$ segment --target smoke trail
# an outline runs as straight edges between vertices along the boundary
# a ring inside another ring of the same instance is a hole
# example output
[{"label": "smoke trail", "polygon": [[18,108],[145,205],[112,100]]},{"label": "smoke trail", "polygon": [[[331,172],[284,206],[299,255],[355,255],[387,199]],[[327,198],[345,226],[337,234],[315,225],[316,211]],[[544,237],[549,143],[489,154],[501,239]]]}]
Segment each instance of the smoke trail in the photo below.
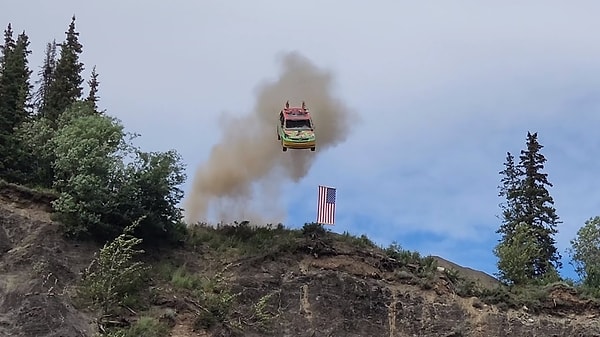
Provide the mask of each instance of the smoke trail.
[{"label": "smoke trail", "polygon": [[[307,174],[319,152],[345,141],[352,126],[356,121],[356,116],[343,102],[334,97],[332,86],[333,78],[332,74],[315,66],[306,58],[296,53],[288,53],[283,56],[281,74],[276,81],[265,83],[258,87],[256,105],[249,115],[236,118],[224,117],[222,121],[223,137],[213,148],[208,161],[197,169],[191,191],[185,202],[186,220],[189,224],[198,221],[209,221],[210,210],[221,221],[248,220],[254,223],[281,223],[285,217],[285,212],[280,202],[280,186],[287,181],[297,182]],[[280,110],[288,99],[291,105],[299,105],[304,100],[312,113],[317,139],[316,153],[306,150],[290,150],[283,152],[277,140],[276,127]]]}]

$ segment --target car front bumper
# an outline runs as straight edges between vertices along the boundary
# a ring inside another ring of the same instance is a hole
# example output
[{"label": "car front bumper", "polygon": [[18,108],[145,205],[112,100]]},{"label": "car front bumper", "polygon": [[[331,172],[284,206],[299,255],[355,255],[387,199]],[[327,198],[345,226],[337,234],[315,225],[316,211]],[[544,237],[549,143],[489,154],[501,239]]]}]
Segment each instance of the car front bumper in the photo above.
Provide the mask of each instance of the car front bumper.
[{"label": "car front bumper", "polygon": [[316,146],[316,142],[315,140],[307,141],[296,141],[282,139],[282,146],[287,148],[298,149],[306,149],[311,148]]}]

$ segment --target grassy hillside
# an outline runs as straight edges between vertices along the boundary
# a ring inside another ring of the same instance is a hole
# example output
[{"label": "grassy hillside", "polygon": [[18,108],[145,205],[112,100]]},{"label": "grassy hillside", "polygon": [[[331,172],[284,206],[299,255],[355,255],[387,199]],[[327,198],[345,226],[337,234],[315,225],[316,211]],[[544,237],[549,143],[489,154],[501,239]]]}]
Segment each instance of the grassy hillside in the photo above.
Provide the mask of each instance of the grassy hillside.
[{"label": "grassy hillside", "polygon": [[[65,239],[59,223],[52,221],[47,202],[53,198],[51,193],[36,191],[3,182],[0,186],[0,241],[4,242],[0,263],[2,274],[0,290],[5,299],[0,309],[0,332],[16,335],[21,333],[55,337],[57,333],[92,336],[96,333],[112,336],[253,336],[309,335],[307,331],[331,331],[332,335],[387,335],[429,332],[433,334],[461,331],[466,335],[484,325],[489,331],[503,326],[496,321],[515,316],[526,327],[529,318],[556,331],[579,328],[566,325],[564,319],[600,309],[598,302],[587,298],[569,284],[557,283],[542,287],[507,288],[484,273],[461,267],[440,257],[422,256],[417,252],[404,250],[399,246],[377,247],[365,236],[331,233],[320,225],[307,224],[301,228],[269,227],[254,227],[247,223],[233,224],[216,227],[201,224],[189,228],[179,245],[146,243],[132,235],[123,235],[103,247],[90,241]],[[440,305],[448,311],[439,323],[423,326],[410,317],[418,314],[425,321],[435,320]],[[581,322],[582,329],[591,325],[590,320]]]}]

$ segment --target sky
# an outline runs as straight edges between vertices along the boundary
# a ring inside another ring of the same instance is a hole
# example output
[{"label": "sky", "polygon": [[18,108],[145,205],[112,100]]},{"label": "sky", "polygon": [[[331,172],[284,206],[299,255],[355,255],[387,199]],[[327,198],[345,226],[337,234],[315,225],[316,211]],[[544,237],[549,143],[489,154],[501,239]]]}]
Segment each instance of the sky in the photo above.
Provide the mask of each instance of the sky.
[{"label": "sky", "polygon": [[562,222],[555,240],[564,260],[563,276],[575,278],[565,250],[585,220],[600,214],[600,180],[596,179],[600,164],[600,137],[594,132],[600,120],[600,31],[599,2],[529,1],[467,1],[435,2],[306,0],[297,3],[270,0],[244,1],[114,1],[90,2],[58,0],[6,1],[0,10],[0,25],[12,24],[14,32],[26,31],[31,41],[30,65],[36,73],[41,65],[46,42],[63,40],[72,15],[76,15],[86,79],[95,65],[100,81],[100,108],[120,119],[128,130],[142,134],[136,144],[148,151],[177,150],[183,157],[188,178],[182,189],[189,193],[196,168],[207,161],[213,148],[221,139],[220,123],[223,113],[243,117],[254,107],[258,85],[278,77],[281,55],[294,51],[332,74],[336,97],[358,113],[346,140],[316,153],[308,174],[299,181],[283,182],[286,225],[294,228],[315,220],[318,184],[337,187],[336,223],[331,231],[366,235],[384,247],[395,241],[407,249],[440,256],[467,267],[495,274],[497,261],[492,251],[497,241],[499,206],[498,187],[507,150],[516,155],[524,148],[527,132],[538,132],[555,206]]}]

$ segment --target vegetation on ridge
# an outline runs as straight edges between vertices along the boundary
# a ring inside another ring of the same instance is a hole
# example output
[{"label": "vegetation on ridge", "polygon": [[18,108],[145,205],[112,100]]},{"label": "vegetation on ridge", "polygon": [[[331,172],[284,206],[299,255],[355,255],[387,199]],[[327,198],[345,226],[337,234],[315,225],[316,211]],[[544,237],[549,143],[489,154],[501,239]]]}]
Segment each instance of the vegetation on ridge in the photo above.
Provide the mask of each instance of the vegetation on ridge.
[{"label": "vegetation on ridge", "polygon": [[[221,275],[198,275],[190,272],[183,266],[176,267],[144,261],[148,253],[135,247],[141,244],[150,247],[167,242],[205,253],[207,249],[231,260],[301,253],[318,256],[337,255],[336,246],[342,244],[375,254],[381,269],[393,274],[394,280],[434,290],[441,275],[452,292],[461,296],[477,296],[485,303],[514,308],[526,306],[531,310],[542,309],[546,295],[556,287],[565,287],[583,297],[600,298],[600,217],[591,218],[578,231],[569,251],[582,283],[562,279],[559,274],[561,256],[557,249],[554,237],[560,223],[552,198],[547,187],[552,187],[544,168],[545,159],[537,133],[527,133],[526,148],[520,152],[519,161],[508,151],[499,195],[507,200],[502,206],[502,221],[497,232],[502,236],[494,251],[498,259],[498,277],[505,284],[495,289],[486,288],[452,270],[438,268],[434,258],[405,250],[395,243],[387,247],[377,247],[367,236],[333,235],[318,224],[307,224],[301,229],[288,229],[280,225],[255,228],[246,223],[214,227],[197,224],[188,227],[182,220],[182,212],[177,206],[183,195],[180,186],[185,181],[184,166],[177,151],[145,152],[131,144],[137,135],[126,132],[120,121],[99,109],[99,76],[94,66],[88,81],[88,95],[84,95],[84,64],[78,59],[83,50],[73,16],[63,43],[48,42],[36,89],[30,82],[32,72],[28,67],[29,39],[24,31],[15,38],[10,23],[6,28],[0,53],[0,185],[18,184],[20,191],[50,201],[56,218],[64,227],[64,234],[75,240],[94,239],[105,245],[83,274],[78,293],[83,305],[98,310],[104,333],[116,336],[166,336],[169,318],[160,322],[148,314],[129,327],[113,326],[107,318],[122,315],[129,309],[145,313],[154,294],[152,285],[164,282],[187,293],[198,308],[196,325],[205,330],[220,324],[234,330],[249,327],[268,330],[274,314],[265,309],[272,295],[265,295],[248,313],[234,310],[238,297]],[[161,280],[154,279],[149,270],[154,270]]]},{"label": "vegetation on ridge", "polygon": [[102,241],[113,239],[135,220],[144,217],[135,234],[150,242],[179,241],[184,230],[181,211],[177,206],[184,194],[179,187],[185,181],[184,166],[177,151],[157,152],[144,152],[130,142],[139,135],[126,133],[120,121],[97,109],[99,82],[95,67],[91,73],[89,96],[83,97],[83,66],[78,57],[83,51],[73,17],[60,48],[58,60],[55,41],[48,44],[38,89],[34,96],[29,83],[30,70],[27,65],[28,39],[24,32],[13,43],[10,23],[5,33],[5,42],[2,49],[0,69],[0,134],[0,154],[3,159],[0,168],[0,178],[27,186],[55,190],[60,197],[52,203],[57,219],[65,225],[65,233],[74,238],[90,238]]}]

